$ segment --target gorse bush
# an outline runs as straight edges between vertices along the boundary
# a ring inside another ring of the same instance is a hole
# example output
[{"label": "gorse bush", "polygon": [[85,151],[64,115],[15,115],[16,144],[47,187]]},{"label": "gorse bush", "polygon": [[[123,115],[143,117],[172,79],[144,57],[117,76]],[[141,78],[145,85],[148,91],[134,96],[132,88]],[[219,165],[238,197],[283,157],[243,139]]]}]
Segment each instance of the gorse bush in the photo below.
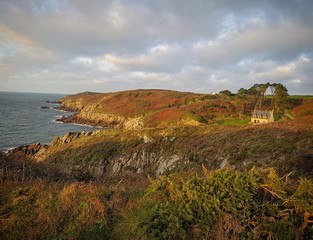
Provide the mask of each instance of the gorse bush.
[{"label": "gorse bush", "polygon": [[[247,174],[229,170],[220,170],[210,173],[206,173],[204,177],[196,176],[188,176],[183,177],[177,174],[168,176],[164,176],[157,180],[153,181],[146,191],[146,195],[140,200],[139,210],[134,210],[134,214],[140,210],[139,222],[133,232],[134,237],[150,239],[177,239],[200,238],[206,235],[212,227],[215,221],[226,214],[237,214],[243,211],[249,211],[249,206],[253,205],[253,196],[256,192],[257,182],[256,176],[251,171]],[[141,232],[142,236],[139,236]]]},{"label": "gorse bush", "polygon": [[303,216],[311,217],[313,213],[312,205],[313,183],[308,180],[301,180],[298,187],[288,187],[278,176],[273,169],[264,172],[250,171],[246,173],[231,170],[220,170],[209,172],[204,169],[204,175],[200,176],[192,174],[174,174],[167,176],[163,176],[156,180],[152,180],[150,185],[136,207],[122,213],[120,221],[116,225],[115,231],[119,239],[278,239],[313,239],[312,222],[303,220]]}]

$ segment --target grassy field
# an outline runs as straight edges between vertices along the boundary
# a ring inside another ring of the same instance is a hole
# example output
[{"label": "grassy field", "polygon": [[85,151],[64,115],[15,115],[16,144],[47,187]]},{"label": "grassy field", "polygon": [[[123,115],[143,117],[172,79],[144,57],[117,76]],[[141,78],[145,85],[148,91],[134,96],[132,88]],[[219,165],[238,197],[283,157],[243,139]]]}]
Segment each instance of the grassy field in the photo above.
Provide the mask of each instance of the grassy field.
[{"label": "grassy field", "polygon": [[233,118],[217,120],[216,121],[217,124],[228,126],[233,125],[247,125],[251,122],[251,118],[246,116],[247,117],[241,118],[243,119],[237,118]]}]

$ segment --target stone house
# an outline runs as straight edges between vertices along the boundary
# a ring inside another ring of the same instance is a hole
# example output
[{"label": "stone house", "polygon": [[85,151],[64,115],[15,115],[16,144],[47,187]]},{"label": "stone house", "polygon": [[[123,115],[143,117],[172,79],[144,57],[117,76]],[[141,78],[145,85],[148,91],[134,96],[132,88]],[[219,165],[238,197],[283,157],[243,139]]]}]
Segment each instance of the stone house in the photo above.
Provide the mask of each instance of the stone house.
[{"label": "stone house", "polygon": [[254,110],[253,114],[252,112],[251,122],[257,124],[265,123],[269,123],[274,122],[274,120],[273,109],[272,111],[262,110]]}]

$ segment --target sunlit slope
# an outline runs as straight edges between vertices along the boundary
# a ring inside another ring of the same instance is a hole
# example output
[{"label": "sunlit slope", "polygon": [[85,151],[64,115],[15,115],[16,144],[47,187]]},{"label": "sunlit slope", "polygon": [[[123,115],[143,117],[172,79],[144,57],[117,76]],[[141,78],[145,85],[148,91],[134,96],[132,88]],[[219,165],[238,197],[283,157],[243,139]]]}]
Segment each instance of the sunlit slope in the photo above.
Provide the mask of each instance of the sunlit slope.
[{"label": "sunlit slope", "polygon": [[94,93],[86,92],[67,96],[61,99],[62,105],[62,109],[67,109],[79,112],[68,121],[111,127],[121,127],[131,129],[136,129],[146,127],[152,127],[174,125],[197,125],[201,123],[210,123],[215,117],[222,117],[237,116],[234,103],[235,102],[226,100],[222,97],[217,95],[199,94],[166,90],[135,90],[110,93]]},{"label": "sunlit slope", "polygon": [[144,174],[160,175],[172,170],[184,168],[200,168],[202,164],[211,169],[216,169],[227,166],[238,169],[250,169],[254,167],[275,167],[279,172],[286,173],[292,171],[296,174],[307,175],[313,174],[313,115],[294,120],[263,125],[235,126],[222,126],[214,124],[210,125],[158,128],[131,130],[124,129],[104,130],[89,136],[81,135],[63,144],[57,144],[50,147],[47,151],[45,161],[60,167],[68,172],[78,172],[92,176],[99,177],[106,175],[115,175],[127,171]]}]

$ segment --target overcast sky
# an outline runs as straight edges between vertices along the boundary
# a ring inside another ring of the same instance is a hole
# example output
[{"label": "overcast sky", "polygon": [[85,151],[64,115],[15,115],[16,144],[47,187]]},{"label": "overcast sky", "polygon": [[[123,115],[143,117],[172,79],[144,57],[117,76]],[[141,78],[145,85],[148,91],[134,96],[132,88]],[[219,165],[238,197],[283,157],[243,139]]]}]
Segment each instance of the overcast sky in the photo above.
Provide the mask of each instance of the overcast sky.
[{"label": "overcast sky", "polygon": [[236,93],[240,87],[248,88],[256,83],[276,82],[284,84],[288,89],[290,94],[313,94],[313,0],[123,0],[89,0],[0,0],[0,91],[72,93],[87,91],[107,92],[141,88],[156,89],[171,89],[175,90],[208,93],[228,89]]}]

